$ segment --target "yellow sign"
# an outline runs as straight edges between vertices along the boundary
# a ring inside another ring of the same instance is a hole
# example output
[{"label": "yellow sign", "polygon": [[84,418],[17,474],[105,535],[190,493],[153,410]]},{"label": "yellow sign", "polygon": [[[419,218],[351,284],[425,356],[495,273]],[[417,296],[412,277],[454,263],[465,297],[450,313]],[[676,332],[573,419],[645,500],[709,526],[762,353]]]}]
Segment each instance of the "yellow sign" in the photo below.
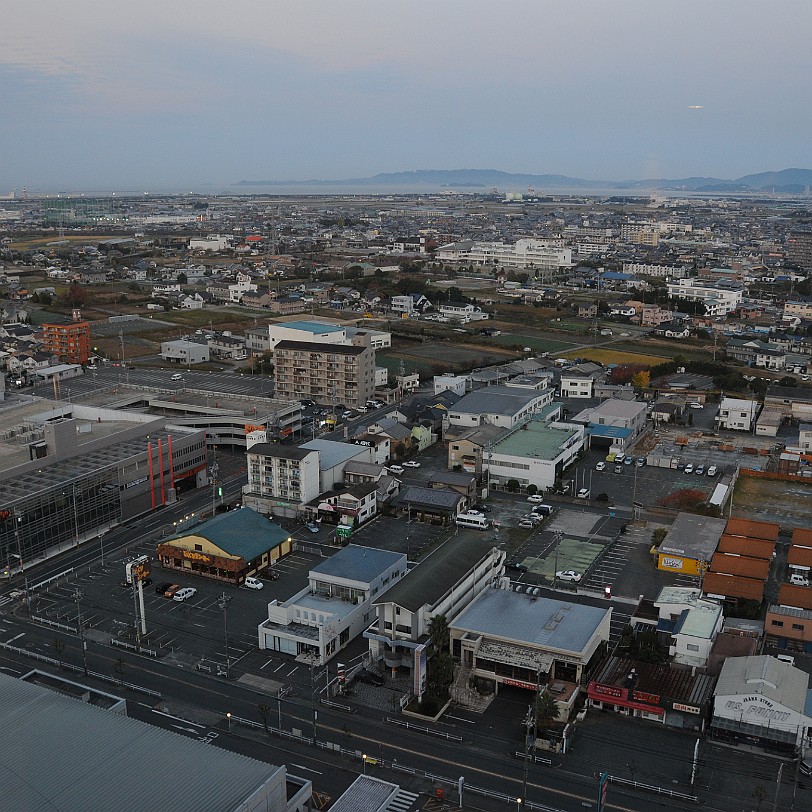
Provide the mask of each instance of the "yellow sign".
[{"label": "yellow sign", "polygon": [[206,563],[211,563],[211,557],[195,551],[182,550],[182,557],[191,560],[200,561]]}]

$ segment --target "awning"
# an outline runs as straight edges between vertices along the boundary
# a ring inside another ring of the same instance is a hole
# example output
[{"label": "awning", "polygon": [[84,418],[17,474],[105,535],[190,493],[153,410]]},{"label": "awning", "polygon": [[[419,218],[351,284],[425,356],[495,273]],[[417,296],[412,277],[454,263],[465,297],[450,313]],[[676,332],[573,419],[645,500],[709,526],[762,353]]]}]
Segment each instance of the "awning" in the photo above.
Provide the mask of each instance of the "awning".
[{"label": "awning", "polygon": [[712,728],[740,733],[752,737],[766,739],[772,741],[788,743],[795,743],[797,739],[797,732],[792,730],[785,730],[748,723],[738,720],[714,716],[711,723]]}]

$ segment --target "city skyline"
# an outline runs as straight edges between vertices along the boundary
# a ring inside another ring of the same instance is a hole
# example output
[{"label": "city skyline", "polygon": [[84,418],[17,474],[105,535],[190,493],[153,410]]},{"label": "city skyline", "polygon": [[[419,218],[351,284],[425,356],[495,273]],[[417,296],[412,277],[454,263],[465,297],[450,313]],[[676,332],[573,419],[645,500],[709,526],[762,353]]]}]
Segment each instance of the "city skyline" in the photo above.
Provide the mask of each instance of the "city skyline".
[{"label": "city skyline", "polygon": [[163,191],[191,189],[240,190],[239,180],[341,179],[417,169],[465,167],[610,180],[707,176],[733,179],[746,174],[808,165],[808,136],[812,115],[805,84],[812,59],[802,41],[812,19],[809,5],[787,0],[769,7],[722,0],[711,6],[690,0],[674,11],[634,0],[609,4],[586,0],[557,7],[521,2],[505,7],[482,2],[413,3],[398,10],[361,0],[328,7],[319,4],[236,2],[227,11],[211,2],[98,6],[85,0],[65,6],[48,0],[35,5],[11,1],[0,51],[0,88],[7,104],[0,139],[7,161],[0,179],[0,193],[24,186],[34,193],[88,189]]}]

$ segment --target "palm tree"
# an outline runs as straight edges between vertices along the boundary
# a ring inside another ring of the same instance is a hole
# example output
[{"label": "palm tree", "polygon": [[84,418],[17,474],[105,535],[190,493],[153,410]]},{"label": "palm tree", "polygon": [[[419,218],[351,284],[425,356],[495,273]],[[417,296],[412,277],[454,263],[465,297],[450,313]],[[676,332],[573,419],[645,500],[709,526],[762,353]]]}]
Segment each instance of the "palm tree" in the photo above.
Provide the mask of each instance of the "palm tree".
[{"label": "palm tree", "polygon": [[535,722],[537,733],[539,728],[543,731],[547,729],[559,716],[559,709],[553,695],[546,691],[537,696],[535,707]]}]

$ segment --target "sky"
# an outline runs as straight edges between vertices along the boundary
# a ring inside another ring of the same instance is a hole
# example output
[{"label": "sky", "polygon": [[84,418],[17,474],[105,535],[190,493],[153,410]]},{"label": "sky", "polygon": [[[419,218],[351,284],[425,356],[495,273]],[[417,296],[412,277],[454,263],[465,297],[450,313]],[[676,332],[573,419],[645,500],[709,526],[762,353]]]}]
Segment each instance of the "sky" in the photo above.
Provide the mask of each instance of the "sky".
[{"label": "sky", "polygon": [[609,180],[703,176],[727,178],[791,167],[812,168],[811,3],[807,0],[530,0],[411,0],[401,4],[384,0],[228,0],[129,0],[4,0],[0,50],[0,194],[23,187],[33,191],[227,189],[240,179],[342,179],[404,170],[475,168]]}]

